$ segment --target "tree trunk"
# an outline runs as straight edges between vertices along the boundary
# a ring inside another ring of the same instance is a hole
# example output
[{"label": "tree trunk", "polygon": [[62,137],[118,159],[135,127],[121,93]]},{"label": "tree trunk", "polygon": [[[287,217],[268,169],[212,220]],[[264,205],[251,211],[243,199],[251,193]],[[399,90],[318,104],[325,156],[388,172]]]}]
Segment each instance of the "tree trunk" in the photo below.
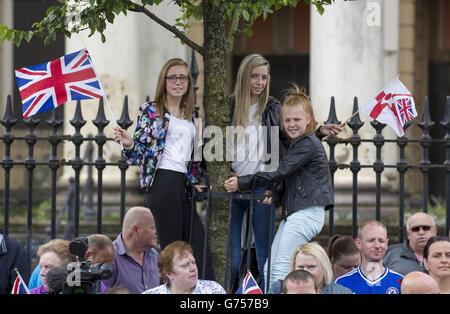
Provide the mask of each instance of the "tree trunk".
[{"label": "tree trunk", "polygon": [[[229,164],[225,159],[225,128],[230,122],[230,115],[227,101],[226,72],[226,59],[227,53],[225,37],[225,20],[224,13],[222,8],[213,6],[212,1],[207,0],[203,1],[204,21],[204,56],[203,54],[205,83],[204,88],[203,103],[205,111],[206,125],[220,127],[221,133],[217,138],[218,134],[211,136],[211,140],[219,140],[222,134],[221,147],[216,146],[216,151],[221,148],[223,153],[218,160],[207,161],[207,170],[210,183],[213,192],[225,192],[223,185],[228,176],[230,168]],[[226,243],[228,231],[229,203],[227,199],[211,199],[210,204],[211,214],[210,218],[209,239],[209,243],[213,256],[216,278],[218,282],[223,283],[224,277],[226,250]]]}]

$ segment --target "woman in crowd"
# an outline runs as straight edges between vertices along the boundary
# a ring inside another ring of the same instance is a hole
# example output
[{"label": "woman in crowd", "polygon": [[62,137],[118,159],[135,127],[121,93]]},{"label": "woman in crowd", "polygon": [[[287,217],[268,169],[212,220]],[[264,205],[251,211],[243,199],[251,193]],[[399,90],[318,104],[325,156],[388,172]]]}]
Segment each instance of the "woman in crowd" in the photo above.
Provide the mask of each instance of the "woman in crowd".
[{"label": "woman in crowd", "polygon": [[358,267],[361,263],[361,254],[354,242],[353,238],[349,236],[344,236],[334,235],[329,239],[328,252],[328,256],[330,260],[333,271],[334,279],[338,278],[344,274],[349,272]]},{"label": "woman in crowd", "polygon": [[[123,153],[130,165],[135,164],[139,165],[140,183],[144,193],[144,205],[150,209],[155,219],[160,248],[164,249],[168,244],[178,240],[182,240],[187,242],[191,239],[195,256],[202,270],[204,229],[197,213],[194,209],[191,220],[190,208],[187,197],[185,183],[187,176],[198,192],[202,190],[197,177],[200,162],[191,161],[197,132],[193,121],[200,116],[194,107],[193,94],[193,82],[187,63],[181,59],[175,58],[169,60],[163,65],[158,78],[154,102],[147,102],[139,107],[140,113],[133,138],[123,129],[118,126],[115,129],[115,141],[124,145]],[[208,251],[207,255],[206,278],[213,279],[214,275],[212,265],[212,260]]]},{"label": "woman in crowd", "polygon": [[[309,272],[314,276],[319,289],[322,291],[322,294],[351,294],[352,292],[347,288],[333,282],[333,273],[329,259],[324,249],[316,242],[311,242],[304,244],[300,244],[296,249],[292,257],[289,272],[299,269],[305,270]],[[281,293],[283,280],[277,280],[271,287],[268,293],[271,294],[277,294]]]},{"label": "woman in crowd", "polygon": [[450,294],[450,238],[443,236],[435,236],[430,238],[424,248],[424,265],[427,271],[432,278],[438,283],[441,294]]},{"label": "woman in crowd", "polygon": [[49,271],[50,270],[55,267],[65,266],[72,262],[76,262],[76,257],[70,253],[69,248],[69,241],[61,239],[54,239],[38,247],[37,255],[40,257],[39,262],[42,285],[30,290],[31,294],[49,294],[49,288],[46,281],[46,276]]},{"label": "woman in crowd", "polygon": [[163,284],[157,287],[144,291],[143,294],[224,294],[226,293],[223,287],[217,282],[209,280],[198,280],[198,270],[195,258],[194,259],[192,248],[188,243],[181,241],[176,241],[165,247],[165,248],[160,254],[158,261],[158,266],[160,274],[160,278]]}]

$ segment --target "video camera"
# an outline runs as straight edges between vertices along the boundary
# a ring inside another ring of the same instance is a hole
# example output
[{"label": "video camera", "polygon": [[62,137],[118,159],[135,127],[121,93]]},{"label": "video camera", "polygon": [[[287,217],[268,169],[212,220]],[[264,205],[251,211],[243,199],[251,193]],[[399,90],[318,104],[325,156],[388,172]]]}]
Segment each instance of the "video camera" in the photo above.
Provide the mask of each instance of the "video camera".
[{"label": "video camera", "polygon": [[46,281],[51,294],[92,294],[96,293],[96,286],[100,284],[99,280],[105,280],[110,278],[115,274],[115,269],[113,265],[106,263],[101,263],[92,265],[90,261],[86,261],[85,256],[86,252],[88,249],[88,238],[76,238],[70,242],[69,249],[70,253],[77,256],[79,263],[71,263],[65,267],[56,267],[50,270],[46,276]]}]

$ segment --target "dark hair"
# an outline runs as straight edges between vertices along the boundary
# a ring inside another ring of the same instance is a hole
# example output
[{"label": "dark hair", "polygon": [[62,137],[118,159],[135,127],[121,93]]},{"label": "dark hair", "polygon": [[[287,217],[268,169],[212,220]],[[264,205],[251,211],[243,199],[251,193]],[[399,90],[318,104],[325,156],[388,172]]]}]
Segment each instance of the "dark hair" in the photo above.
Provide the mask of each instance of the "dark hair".
[{"label": "dark hair", "polygon": [[289,281],[298,282],[306,282],[310,280],[314,281],[314,286],[315,290],[318,290],[319,288],[314,276],[308,271],[300,269],[299,269],[291,271],[288,275],[287,275],[283,281],[282,286],[282,292],[285,293],[287,292],[286,286],[288,279]]},{"label": "dark hair", "polygon": [[445,236],[434,236],[429,239],[424,248],[423,254],[423,258],[428,259],[429,249],[432,244],[436,242],[443,241],[445,241],[450,242],[450,238]]},{"label": "dark hair", "polygon": [[342,256],[356,254],[360,252],[356,246],[352,237],[348,236],[333,235],[330,239],[327,250],[328,256],[331,259],[335,260],[339,260]]}]

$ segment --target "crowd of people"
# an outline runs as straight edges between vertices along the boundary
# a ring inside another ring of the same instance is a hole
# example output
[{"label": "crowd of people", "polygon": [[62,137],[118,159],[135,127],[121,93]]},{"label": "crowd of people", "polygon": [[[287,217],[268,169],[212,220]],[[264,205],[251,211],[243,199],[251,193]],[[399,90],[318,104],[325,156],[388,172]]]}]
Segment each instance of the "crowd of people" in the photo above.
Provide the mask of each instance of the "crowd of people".
[{"label": "crowd of people", "polygon": [[[311,102],[305,91],[293,83],[280,101],[269,95],[270,81],[270,64],[264,57],[257,53],[245,57],[238,71],[234,91],[229,100],[231,126],[235,127],[234,156],[229,178],[223,184],[228,193],[252,193],[265,196],[264,201],[233,200],[230,213],[231,283],[239,279],[239,264],[242,258],[242,244],[243,218],[249,207],[253,208],[252,224],[255,244],[257,268],[261,276],[260,289],[268,294],[295,293],[351,294],[417,293],[450,293],[450,238],[437,235],[437,228],[431,216],[425,213],[416,213],[408,219],[405,243],[388,246],[387,228],[378,221],[366,221],[359,226],[357,238],[335,236],[331,238],[327,250],[312,239],[324,228],[325,210],[334,207],[334,196],[327,156],[320,139],[324,136],[336,136],[346,125],[329,124],[317,126]],[[141,187],[144,193],[143,206],[130,208],[124,217],[120,234],[113,241],[106,236],[97,234],[87,237],[87,248],[81,259],[93,264],[109,263],[114,265],[115,270],[109,278],[95,280],[94,293],[173,294],[189,293],[210,294],[225,294],[227,288],[215,281],[212,256],[208,244],[204,242],[204,229],[197,211],[191,212],[186,191],[186,180],[190,181],[197,192],[202,192],[201,162],[192,157],[197,147],[203,145],[194,121],[200,116],[193,103],[193,80],[187,64],[184,60],[176,58],[167,61],[160,70],[154,101],[141,105],[135,132],[131,135],[119,126],[114,127],[114,140],[122,145],[122,153],[130,165],[138,165]],[[34,294],[54,293],[55,288],[47,282],[50,271],[75,263],[80,263],[80,257],[71,253],[69,240],[54,239],[40,246],[38,251],[39,263],[31,276],[28,288]],[[17,242],[2,235],[0,241],[0,292],[9,293],[18,269],[25,281],[30,277],[29,265],[23,261],[24,251]],[[281,207],[282,219],[275,234],[275,213],[272,202]],[[260,156],[271,156],[274,149],[279,152],[279,160],[266,160]],[[271,135],[273,126],[279,133],[274,146]],[[268,262],[268,242],[272,242],[270,270]],[[199,278],[199,269],[205,269],[204,278]],[[266,127],[267,134],[261,134],[260,127]],[[239,152],[247,158],[239,158]]]},{"label": "crowd of people", "polygon": [[[359,225],[357,238],[353,239],[348,236],[335,236],[330,239],[327,249],[314,241],[299,244],[295,249],[289,261],[289,268],[281,279],[275,280],[266,294],[432,294],[450,294],[450,237],[436,235],[437,229],[431,215],[420,212],[408,218],[405,242],[389,246],[385,225],[378,221],[367,221]],[[87,237],[88,248],[83,259],[93,265],[107,263],[114,265],[115,271],[112,277],[105,280],[96,280],[92,293],[103,294],[227,294],[226,288],[214,280],[200,279],[197,262],[191,245],[181,240],[174,241],[158,252],[157,247],[155,222],[150,210],[144,207],[133,207],[128,210],[125,216],[122,231],[114,241],[102,234],[94,234]],[[59,293],[47,279],[50,271],[74,263],[80,263],[80,257],[72,254],[69,247],[71,242],[60,239],[53,239],[41,245],[38,250],[39,262],[30,277],[30,267],[24,250],[20,243],[4,235],[0,232],[0,269],[0,293],[10,293],[17,275],[14,270],[17,269],[28,285],[31,294],[46,294]]]}]

